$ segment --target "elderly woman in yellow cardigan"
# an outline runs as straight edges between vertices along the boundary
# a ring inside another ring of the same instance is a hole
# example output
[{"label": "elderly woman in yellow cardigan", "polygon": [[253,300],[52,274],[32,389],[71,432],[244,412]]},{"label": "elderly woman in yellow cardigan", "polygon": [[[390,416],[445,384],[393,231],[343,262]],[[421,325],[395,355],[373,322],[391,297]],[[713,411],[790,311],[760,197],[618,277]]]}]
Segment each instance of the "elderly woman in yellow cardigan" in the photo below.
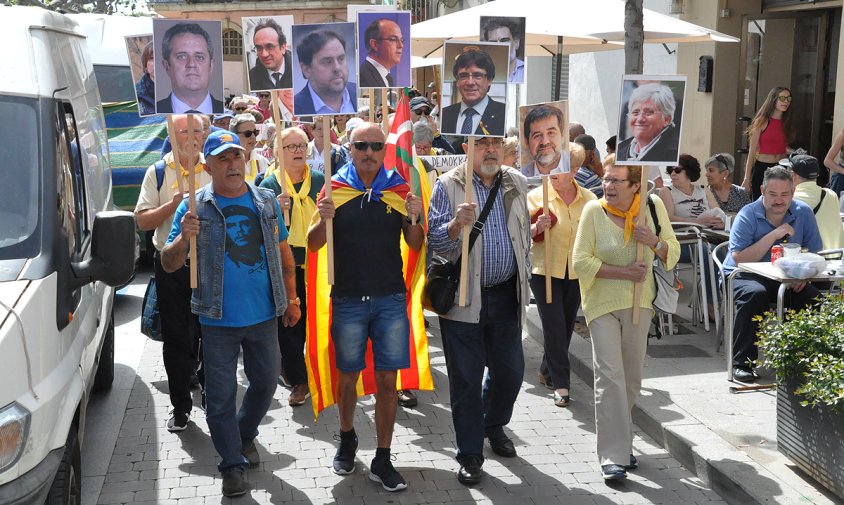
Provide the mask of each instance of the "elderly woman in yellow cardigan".
[{"label": "elderly woman in yellow cardigan", "polygon": [[[658,258],[668,269],[673,268],[679,258],[680,246],[674,234],[664,205],[658,197],[651,198],[662,230],[658,236],[646,205],[647,225],[639,224],[641,166],[617,166],[613,164],[605,170],[602,182],[605,198],[588,203],[583,210],[574,246],[573,267],[579,279],[583,310],[591,336],[593,351],[597,444],[597,451],[604,480],[624,479],[638,464],[632,453],[632,408],[640,392],[649,325],[653,315],[652,301],[655,295],[655,284],[652,273],[653,258]],[[634,283],[642,283],[641,297],[637,302],[640,309],[638,325],[633,323]],[[636,262],[637,242],[645,246],[644,261]]]}]

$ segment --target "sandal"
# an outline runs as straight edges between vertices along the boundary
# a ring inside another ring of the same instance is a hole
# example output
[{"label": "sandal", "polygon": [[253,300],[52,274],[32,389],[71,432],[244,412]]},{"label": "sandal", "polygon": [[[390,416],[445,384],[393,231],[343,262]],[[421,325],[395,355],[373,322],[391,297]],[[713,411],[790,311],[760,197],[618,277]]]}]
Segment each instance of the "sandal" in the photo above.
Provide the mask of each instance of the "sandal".
[{"label": "sandal", "polygon": [[567,407],[570,402],[570,395],[561,395],[555,391],[554,394],[554,402],[555,406],[560,407]]}]

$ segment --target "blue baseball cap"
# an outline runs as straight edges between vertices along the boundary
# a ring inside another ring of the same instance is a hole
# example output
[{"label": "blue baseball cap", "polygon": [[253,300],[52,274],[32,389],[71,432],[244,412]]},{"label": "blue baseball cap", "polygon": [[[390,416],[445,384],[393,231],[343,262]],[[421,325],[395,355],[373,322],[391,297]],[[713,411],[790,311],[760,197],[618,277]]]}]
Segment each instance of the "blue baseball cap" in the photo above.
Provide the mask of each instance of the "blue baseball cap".
[{"label": "blue baseball cap", "polygon": [[203,153],[206,158],[210,156],[216,156],[229,149],[234,148],[241,150],[244,150],[240,143],[238,136],[230,131],[221,129],[210,133],[204,145]]}]

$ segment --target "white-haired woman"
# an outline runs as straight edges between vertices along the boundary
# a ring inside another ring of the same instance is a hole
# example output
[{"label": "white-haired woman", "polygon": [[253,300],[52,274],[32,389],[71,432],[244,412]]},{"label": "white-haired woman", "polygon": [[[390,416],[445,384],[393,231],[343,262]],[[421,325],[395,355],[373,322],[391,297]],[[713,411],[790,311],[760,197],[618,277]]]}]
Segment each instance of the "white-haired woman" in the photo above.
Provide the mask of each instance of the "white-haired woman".
[{"label": "white-haired woman", "polygon": [[639,86],[633,91],[628,102],[627,120],[632,136],[620,142],[615,155],[618,161],[672,161],[677,159],[679,144],[678,132],[673,122],[676,106],[674,95],[670,88],[660,83],[647,83]]}]

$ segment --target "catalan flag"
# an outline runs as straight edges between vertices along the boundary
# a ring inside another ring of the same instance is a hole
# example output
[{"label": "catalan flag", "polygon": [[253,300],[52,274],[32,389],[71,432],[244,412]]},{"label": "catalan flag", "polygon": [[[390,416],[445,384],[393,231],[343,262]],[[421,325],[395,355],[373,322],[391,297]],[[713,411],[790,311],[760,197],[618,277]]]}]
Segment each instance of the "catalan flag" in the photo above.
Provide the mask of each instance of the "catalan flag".
[{"label": "catalan flag", "polygon": [[[332,180],[332,197],[337,208],[367,191],[372,199],[379,199],[400,213],[405,214],[404,200],[409,190],[423,198],[424,210],[421,217],[423,226],[427,232],[426,217],[431,194],[431,188],[421,163],[414,164],[412,157],[412,140],[409,105],[405,89],[398,103],[398,109],[388,140],[384,165],[387,170],[378,176],[370,189],[365,188],[350,165],[342,166]],[[307,263],[307,324],[306,359],[310,389],[315,418],[324,409],[335,403],[337,377],[334,348],[330,333],[331,311],[330,287],[327,283],[327,255],[325,246],[316,252],[309,252]],[[402,241],[401,248],[404,261],[403,269],[407,291],[408,311],[410,326],[410,368],[398,372],[397,389],[433,389],[428,352],[428,344],[421,301],[424,284],[426,250],[424,245],[417,252]],[[359,396],[375,393],[374,362],[370,346],[366,355],[366,368],[361,374],[356,388]]]}]

